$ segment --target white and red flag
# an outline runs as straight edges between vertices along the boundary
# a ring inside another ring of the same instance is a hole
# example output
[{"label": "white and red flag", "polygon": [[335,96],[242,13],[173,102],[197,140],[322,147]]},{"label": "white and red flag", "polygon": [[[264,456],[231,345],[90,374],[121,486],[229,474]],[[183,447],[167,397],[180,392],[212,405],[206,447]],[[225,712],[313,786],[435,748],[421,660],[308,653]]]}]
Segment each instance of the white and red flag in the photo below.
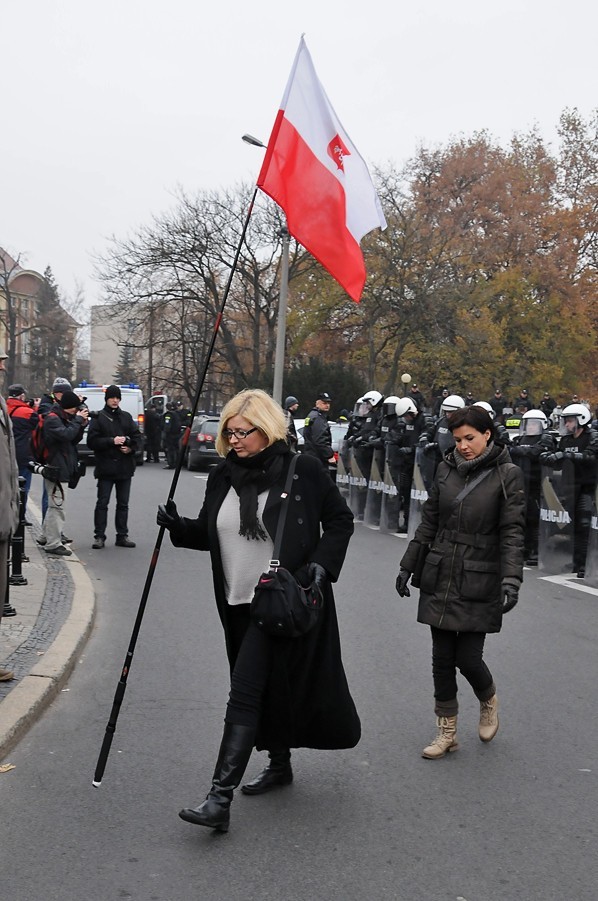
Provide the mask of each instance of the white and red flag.
[{"label": "white and red flag", "polygon": [[336,115],[316,74],[311,57],[302,37],[256,184],[285,211],[289,233],[313,255],[356,302],[360,300],[366,277],[365,265],[360,245],[362,237],[377,227],[386,228],[386,221],[367,167]]}]

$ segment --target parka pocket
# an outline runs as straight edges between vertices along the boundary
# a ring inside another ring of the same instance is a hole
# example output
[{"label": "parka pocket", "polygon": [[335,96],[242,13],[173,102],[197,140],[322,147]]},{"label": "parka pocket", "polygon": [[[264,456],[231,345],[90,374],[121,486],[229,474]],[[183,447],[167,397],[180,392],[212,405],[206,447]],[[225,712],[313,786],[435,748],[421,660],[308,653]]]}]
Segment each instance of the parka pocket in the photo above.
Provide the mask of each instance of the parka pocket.
[{"label": "parka pocket", "polygon": [[422,572],[420,586],[420,591],[429,594],[434,593],[439,578],[440,570],[440,565],[443,559],[443,555],[436,551],[431,550],[428,554]]},{"label": "parka pocket", "polygon": [[498,563],[470,560],[464,560],[463,565],[461,589],[460,593],[463,600],[486,602],[493,600],[496,596],[499,586],[498,571]]}]

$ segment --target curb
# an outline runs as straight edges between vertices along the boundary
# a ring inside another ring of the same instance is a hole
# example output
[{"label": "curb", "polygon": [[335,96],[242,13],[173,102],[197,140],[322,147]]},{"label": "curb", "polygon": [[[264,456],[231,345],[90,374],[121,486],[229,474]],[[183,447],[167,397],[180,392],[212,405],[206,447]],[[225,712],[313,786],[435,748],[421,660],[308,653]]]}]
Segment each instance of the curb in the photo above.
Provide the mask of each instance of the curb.
[{"label": "curb", "polygon": [[95,621],[96,601],[92,581],[74,552],[67,565],[73,579],[74,587],[70,612],[55,638],[31,671],[9,693],[2,701],[0,707],[0,761],[13,748],[61,690],[76,665],[79,656],[91,633]]}]

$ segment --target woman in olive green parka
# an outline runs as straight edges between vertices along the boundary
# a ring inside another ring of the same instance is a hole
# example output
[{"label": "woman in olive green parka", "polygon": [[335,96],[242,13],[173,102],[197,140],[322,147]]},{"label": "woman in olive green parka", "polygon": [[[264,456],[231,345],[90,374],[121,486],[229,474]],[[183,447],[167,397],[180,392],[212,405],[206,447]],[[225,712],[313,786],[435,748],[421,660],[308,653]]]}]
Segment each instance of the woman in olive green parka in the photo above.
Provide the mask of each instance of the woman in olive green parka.
[{"label": "woman in olive green parka", "polygon": [[494,680],[482,656],[486,633],[500,632],[503,614],[517,604],[519,587],[522,581],[525,514],[524,487],[520,468],[511,463],[507,450],[494,442],[494,426],[487,412],[481,407],[471,406],[453,413],[448,422],[456,444],[439,465],[431,493],[423,508],[422,520],[401,561],[397,589],[401,596],[409,595],[408,580],[422,558],[422,549],[429,549],[421,572],[418,621],[430,626],[433,640],[433,669],[437,736],[422,753],[425,758],[435,759],[457,749],[456,727],[458,709],[456,672],[458,668],[471,685],[480,703],[479,738],[489,742],[498,731],[498,705]]}]

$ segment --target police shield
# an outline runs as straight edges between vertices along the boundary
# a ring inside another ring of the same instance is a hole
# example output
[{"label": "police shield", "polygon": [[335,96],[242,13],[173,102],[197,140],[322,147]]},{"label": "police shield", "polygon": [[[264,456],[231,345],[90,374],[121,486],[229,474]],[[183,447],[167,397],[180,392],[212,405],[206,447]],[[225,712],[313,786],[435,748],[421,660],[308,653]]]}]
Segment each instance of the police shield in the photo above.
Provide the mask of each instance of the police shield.
[{"label": "police shield", "polygon": [[368,479],[366,479],[357,463],[353,449],[351,449],[349,479],[349,495],[348,504],[355,517],[359,519],[363,519],[367,494]]},{"label": "police shield", "polygon": [[399,518],[399,507],[398,486],[391,474],[387,461],[384,468],[380,516],[380,530],[384,532],[393,533],[397,533]]},{"label": "police shield", "polygon": [[370,472],[364,516],[364,521],[368,526],[379,527],[380,521],[382,498],[384,493],[384,484],[379,467],[378,456],[374,455]]},{"label": "police shield", "polygon": [[591,516],[587,556],[586,558],[585,581],[594,587],[598,588],[598,486],[596,486],[593,495],[593,500]]},{"label": "police shield", "polygon": [[569,461],[563,461],[562,469],[553,469],[543,465],[541,470],[540,515],[538,556],[539,568],[553,574],[571,572],[573,555],[573,528],[575,477],[574,464]]},{"label": "police shield", "polygon": [[349,474],[345,466],[345,457],[339,454],[337,464],[336,479],[336,483],[342,497],[349,503]]},{"label": "police shield", "polygon": [[408,528],[408,539],[413,538],[415,532],[421,521],[422,515],[422,507],[428,497],[428,492],[425,477],[424,479],[425,468],[428,464],[430,454],[426,455],[421,447],[416,449],[411,488]]}]

